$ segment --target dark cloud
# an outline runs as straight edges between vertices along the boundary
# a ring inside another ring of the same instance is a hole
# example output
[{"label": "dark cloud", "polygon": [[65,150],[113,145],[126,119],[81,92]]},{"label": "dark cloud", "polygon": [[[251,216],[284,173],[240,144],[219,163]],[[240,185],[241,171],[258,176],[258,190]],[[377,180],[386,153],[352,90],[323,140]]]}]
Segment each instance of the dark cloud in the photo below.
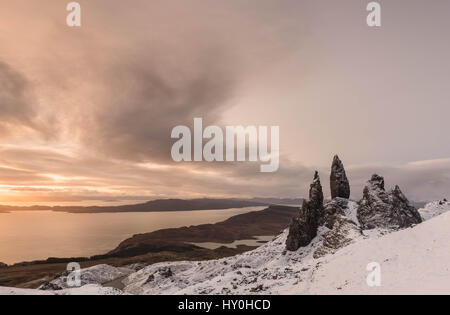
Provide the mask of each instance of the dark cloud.
[{"label": "dark cloud", "polygon": [[12,126],[18,128],[20,127],[37,128],[34,121],[36,114],[33,104],[34,100],[31,95],[31,88],[29,83],[25,77],[10,66],[0,60],[0,126],[4,137],[4,133]]},{"label": "dark cloud", "polygon": [[[96,124],[84,134],[84,139],[90,147],[122,159],[135,160],[170,160],[170,147],[173,141],[170,137],[171,129],[177,125],[191,125],[194,117],[203,117],[206,121],[215,122],[220,116],[221,111],[228,105],[233,95],[237,78],[232,62],[226,53],[212,47],[191,55],[174,51],[169,52],[170,58],[150,50],[139,51],[111,67],[106,73],[105,87],[107,95],[94,113]],[[171,64],[174,58],[177,64]]]}]

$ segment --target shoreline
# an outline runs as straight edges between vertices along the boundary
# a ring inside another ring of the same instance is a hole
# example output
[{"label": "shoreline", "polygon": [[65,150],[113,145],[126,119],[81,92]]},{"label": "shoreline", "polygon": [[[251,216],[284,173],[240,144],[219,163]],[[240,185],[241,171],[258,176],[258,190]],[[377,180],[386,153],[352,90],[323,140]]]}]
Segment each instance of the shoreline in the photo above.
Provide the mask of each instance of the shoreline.
[{"label": "shoreline", "polygon": [[[253,211],[233,216],[226,220],[217,223],[175,228],[161,229],[150,233],[138,234],[124,240],[114,249],[104,254],[87,257],[49,258],[45,260],[40,260],[16,263],[0,269],[0,286],[30,287],[35,288],[48,281],[48,277],[59,275],[65,271],[68,262],[78,262],[83,268],[104,263],[119,267],[136,263],[151,264],[166,261],[195,260],[204,260],[215,259],[232,256],[251,250],[264,243],[260,243],[256,246],[248,246],[244,244],[237,244],[233,249],[222,244],[232,244],[237,241],[252,239],[259,241],[258,236],[271,236],[275,235],[288,226],[291,219],[298,211],[298,207],[280,206],[270,206],[262,210]],[[191,244],[195,243],[220,243],[220,247],[212,249]]]},{"label": "shoreline", "polygon": [[143,203],[125,205],[109,206],[48,206],[42,205],[20,206],[0,205],[0,212],[5,212],[9,213],[13,212],[36,211],[47,211],[71,213],[77,214],[80,213],[118,213],[141,212],[163,212],[186,211],[215,210],[225,210],[235,208],[242,208],[256,206],[268,206],[268,203],[242,199],[216,199],[203,198],[199,199],[162,199],[154,200]]}]

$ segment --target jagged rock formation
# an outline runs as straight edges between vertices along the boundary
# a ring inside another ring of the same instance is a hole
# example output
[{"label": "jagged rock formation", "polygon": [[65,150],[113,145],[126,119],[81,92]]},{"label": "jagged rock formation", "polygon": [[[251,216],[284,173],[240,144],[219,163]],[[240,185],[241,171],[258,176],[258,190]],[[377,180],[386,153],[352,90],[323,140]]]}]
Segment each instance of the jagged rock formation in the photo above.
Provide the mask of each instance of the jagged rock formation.
[{"label": "jagged rock formation", "polygon": [[4,263],[0,262],[0,268],[4,268],[8,267],[8,265]]},{"label": "jagged rock formation", "polygon": [[317,172],[315,172],[314,179],[309,192],[309,200],[304,202],[300,211],[299,216],[292,219],[289,229],[289,234],[286,241],[286,250],[295,251],[299,248],[307,246],[317,235],[320,226],[327,230],[322,231],[323,240],[322,244],[314,255],[318,257],[331,253],[346,245],[364,230],[377,228],[388,229],[396,229],[409,227],[422,221],[421,215],[409,202],[398,186],[389,192],[385,191],[383,176],[374,175],[364,188],[363,198],[357,203],[348,199],[350,192],[350,186],[342,163],[337,155],[333,159],[332,169],[330,177],[332,200],[324,204],[322,186]]},{"label": "jagged rock formation", "polygon": [[332,199],[339,197],[348,199],[350,196],[350,187],[343,164],[337,155],[335,155],[332,162],[330,178],[330,185],[331,195]]},{"label": "jagged rock formation", "polygon": [[365,187],[363,193],[363,197],[359,202],[357,213],[358,220],[364,229],[385,228],[392,228],[396,229],[409,227],[422,222],[421,217],[417,209],[411,206],[408,200],[397,185],[392,191],[385,192],[384,182],[384,178],[378,175],[374,174]]},{"label": "jagged rock formation", "polygon": [[308,245],[315,236],[316,238],[320,215],[323,213],[323,193],[318,172],[316,171],[314,176],[314,180],[310,186],[309,197],[309,201],[304,200],[298,217],[293,218],[290,224],[289,230],[289,234],[286,241],[286,250],[294,251],[301,247]]}]

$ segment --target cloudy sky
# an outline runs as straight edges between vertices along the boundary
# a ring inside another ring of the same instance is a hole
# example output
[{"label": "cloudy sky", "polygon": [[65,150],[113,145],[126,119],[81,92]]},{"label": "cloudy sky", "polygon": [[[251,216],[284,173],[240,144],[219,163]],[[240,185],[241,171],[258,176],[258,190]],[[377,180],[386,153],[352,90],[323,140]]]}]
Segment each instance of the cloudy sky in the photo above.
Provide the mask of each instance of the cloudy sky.
[{"label": "cloudy sky", "polygon": [[[319,170],[327,196],[330,164],[334,154],[339,154],[346,167],[354,199],[360,198],[363,184],[374,171],[385,177],[388,187],[398,183],[409,198],[417,201],[450,197],[450,108],[449,103],[450,43],[448,39],[450,3],[446,1],[424,1],[410,0],[382,1],[382,28],[369,28],[366,23],[366,6],[369,1],[274,0],[135,0],[131,3],[115,0],[80,0],[83,24],[79,29],[66,26],[66,0],[12,1],[0,0],[0,203],[121,203],[165,197],[249,197],[254,196],[305,197],[315,168]],[[280,125],[280,168],[277,173],[259,173],[259,163],[174,163],[171,159],[171,129],[178,125],[192,125],[193,117],[202,117],[205,125]]]}]

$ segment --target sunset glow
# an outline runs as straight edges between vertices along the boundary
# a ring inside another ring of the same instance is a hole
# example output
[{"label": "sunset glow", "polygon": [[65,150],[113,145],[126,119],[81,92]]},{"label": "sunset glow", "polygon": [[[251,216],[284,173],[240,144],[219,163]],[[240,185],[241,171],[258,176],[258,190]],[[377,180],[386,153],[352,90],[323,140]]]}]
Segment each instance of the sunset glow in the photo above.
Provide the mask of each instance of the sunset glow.
[{"label": "sunset glow", "polygon": [[[132,8],[122,1],[79,1],[86,15],[80,28],[67,27],[65,3],[49,0],[34,2],[20,0],[0,3],[0,24],[2,47],[0,54],[0,135],[0,203],[24,202],[111,203],[172,197],[266,196],[287,197],[305,196],[313,169],[328,171],[330,158],[337,153],[347,162],[355,198],[361,195],[361,185],[373,171],[379,170],[404,188],[414,200],[428,200],[442,197],[446,192],[439,183],[450,184],[450,147],[445,136],[450,132],[447,80],[449,66],[440,62],[447,58],[450,47],[426,20],[430,16],[446,25],[445,11],[431,6],[425,17],[415,6],[407,15],[400,4],[386,2],[384,10],[396,18],[395,24],[387,20],[385,26],[377,31],[368,30],[365,20],[365,4],[346,3],[331,9],[326,1],[290,1],[281,7],[270,1],[260,1],[256,10],[250,3],[239,5],[224,1],[210,1],[206,7],[198,0],[173,6],[165,1],[135,1]],[[225,163],[174,163],[169,150],[175,141],[170,136],[171,130],[180,124],[191,127],[194,117],[202,117],[205,126],[280,126],[280,155],[279,170],[271,174],[259,174],[257,164],[247,162]],[[420,33],[421,47],[433,47],[432,53],[419,47],[415,37],[403,37],[404,28]],[[338,27],[326,22],[330,10],[342,17]]]}]

